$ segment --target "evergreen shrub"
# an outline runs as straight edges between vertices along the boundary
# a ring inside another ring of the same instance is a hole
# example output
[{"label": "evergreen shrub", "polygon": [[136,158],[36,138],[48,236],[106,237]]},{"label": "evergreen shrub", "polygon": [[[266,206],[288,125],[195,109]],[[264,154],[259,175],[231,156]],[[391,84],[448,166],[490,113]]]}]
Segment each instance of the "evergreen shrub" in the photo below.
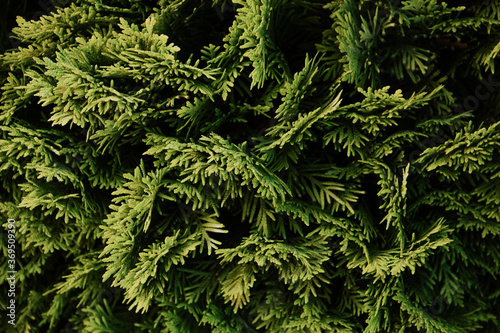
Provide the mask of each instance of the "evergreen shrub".
[{"label": "evergreen shrub", "polygon": [[[7,219],[16,220],[16,332],[400,332],[500,332],[500,104],[500,78],[495,70],[500,49],[500,6],[497,1],[268,0],[228,1],[190,0],[77,0],[60,2],[59,7],[35,18],[18,16],[13,38],[4,37],[0,62],[0,213],[3,228],[2,257],[7,258]],[[6,314],[8,281],[2,278],[2,327],[10,327]],[[0,263],[2,277],[11,270],[3,258]]]}]

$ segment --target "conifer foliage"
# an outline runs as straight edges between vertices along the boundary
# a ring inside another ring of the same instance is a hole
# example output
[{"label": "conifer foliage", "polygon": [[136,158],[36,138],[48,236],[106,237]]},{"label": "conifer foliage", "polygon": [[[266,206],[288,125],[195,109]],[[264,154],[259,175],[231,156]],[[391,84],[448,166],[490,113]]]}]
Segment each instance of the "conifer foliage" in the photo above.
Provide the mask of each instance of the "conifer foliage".
[{"label": "conifer foliage", "polygon": [[[18,17],[13,32],[20,43],[0,55],[0,212],[4,231],[7,219],[16,219],[18,251],[16,332],[445,332],[497,332],[500,325],[500,150],[500,78],[495,72],[500,45],[500,7],[496,1],[267,0],[229,1],[187,0],[74,0],[36,19]],[[1,241],[2,257],[7,258],[6,241]],[[0,262],[2,274],[9,270],[4,259]],[[2,310],[8,305],[1,296]]]}]

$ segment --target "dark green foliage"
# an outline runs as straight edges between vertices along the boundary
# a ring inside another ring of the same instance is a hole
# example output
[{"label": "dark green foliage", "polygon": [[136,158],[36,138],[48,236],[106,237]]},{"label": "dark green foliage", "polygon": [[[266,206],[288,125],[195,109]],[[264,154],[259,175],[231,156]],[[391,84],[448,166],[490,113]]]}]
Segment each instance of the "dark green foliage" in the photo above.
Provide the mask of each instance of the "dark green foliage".
[{"label": "dark green foliage", "polygon": [[[76,0],[34,21],[19,17],[14,31],[21,45],[0,55],[0,174],[0,216],[17,220],[17,332],[457,332],[497,332],[500,325],[500,145],[500,78],[495,73],[500,45],[500,8],[495,1],[352,1],[252,0],[248,1],[168,0]],[[5,261],[0,262],[2,273],[9,270]],[[7,255],[6,243],[2,240],[3,258]],[[2,295],[1,308],[8,306]]]}]

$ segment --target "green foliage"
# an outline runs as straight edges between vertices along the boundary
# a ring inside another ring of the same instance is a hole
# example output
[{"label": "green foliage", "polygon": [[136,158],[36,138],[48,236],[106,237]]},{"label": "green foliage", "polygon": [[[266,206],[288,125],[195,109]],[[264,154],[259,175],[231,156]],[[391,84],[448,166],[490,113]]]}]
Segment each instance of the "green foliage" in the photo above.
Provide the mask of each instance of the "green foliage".
[{"label": "green foliage", "polygon": [[[0,54],[0,214],[5,228],[7,219],[16,219],[17,265],[16,315],[17,332],[392,332],[497,332],[500,325],[500,250],[500,164],[499,77],[495,73],[500,47],[500,7],[495,0],[472,4],[468,1],[323,1],[75,0],[35,20],[19,17],[13,32],[20,44]],[[6,237],[1,237],[1,253],[7,259]],[[9,271],[6,260],[1,260],[1,272]],[[0,306],[5,310],[8,298],[1,297]]]}]

